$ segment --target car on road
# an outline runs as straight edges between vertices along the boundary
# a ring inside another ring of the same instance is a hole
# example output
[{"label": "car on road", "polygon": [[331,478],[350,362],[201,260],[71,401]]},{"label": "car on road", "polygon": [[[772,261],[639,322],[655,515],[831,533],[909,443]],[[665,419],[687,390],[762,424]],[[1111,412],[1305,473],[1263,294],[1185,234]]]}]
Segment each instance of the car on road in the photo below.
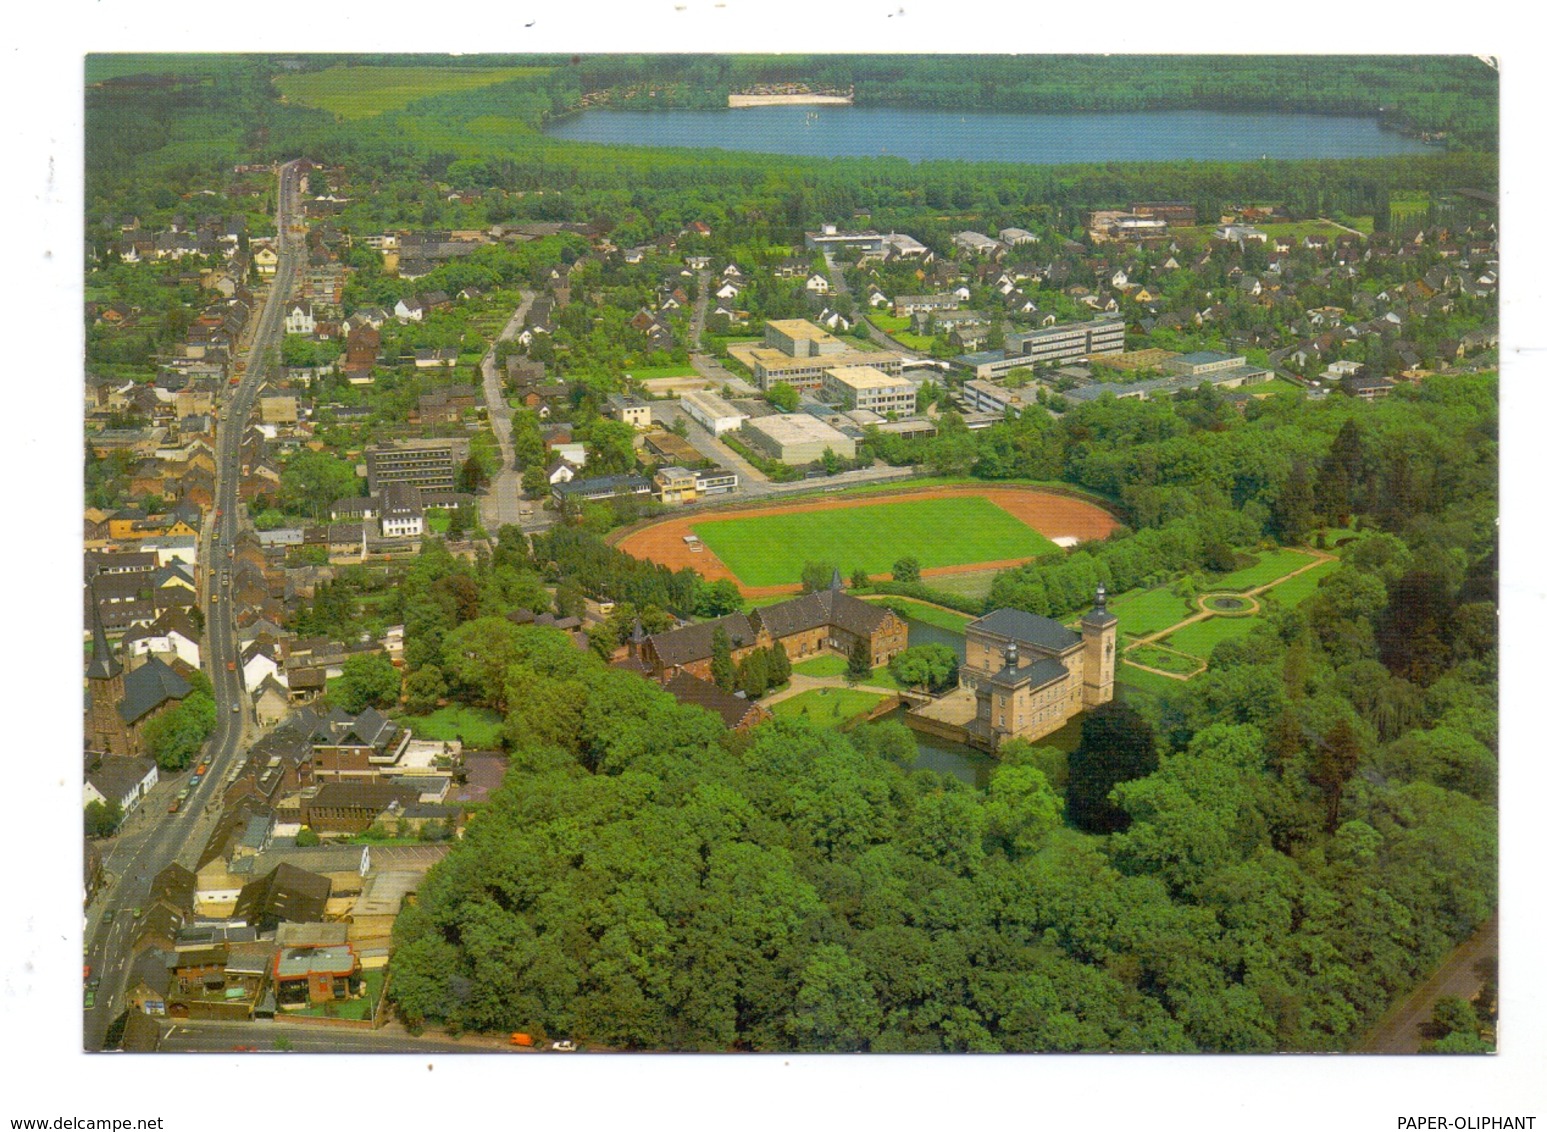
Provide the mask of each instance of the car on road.
[{"label": "car on road", "polygon": [[573,1041],[569,1040],[559,1040],[552,1043],[552,1050],[558,1052],[575,1052],[577,1047]]},{"label": "car on road", "polygon": [[208,772],[208,764],[201,762],[197,767],[195,771],[195,775],[202,776]]},{"label": "car on road", "polygon": [[228,672],[233,672],[236,670],[236,666],[234,660],[228,661],[226,667]]},{"label": "car on road", "polygon": [[202,776],[195,774],[190,780],[190,787],[197,787],[202,780]]},{"label": "car on road", "polygon": [[132,908],[132,915],[134,919],[139,919],[142,914],[142,908],[138,907]]},{"label": "car on road", "polygon": [[95,1004],[95,992],[91,990],[86,990],[84,996],[84,1008],[89,1010],[94,1008]]},{"label": "car on road", "polygon": [[231,706],[232,713],[240,713],[240,707],[239,703],[234,702]]},{"label": "car on road", "polygon": [[104,911],[101,922],[105,925],[112,923],[115,915],[115,910],[110,908]]},{"label": "car on road", "polygon": [[83,979],[89,983],[91,976],[92,969],[90,964],[85,964],[83,968]]},{"label": "car on road", "polygon": [[190,791],[187,787],[178,792],[177,797],[178,802],[186,801]]},{"label": "car on road", "polygon": [[86,983],[88,990],[95,991],[100,987],[101,981],[101,976],[95,976]]},{"label": "car on road", "polygon": [[174,814],[180,811],[181,805],[181,799],[174,798],[168,806],[167,811],[170,814]]}]

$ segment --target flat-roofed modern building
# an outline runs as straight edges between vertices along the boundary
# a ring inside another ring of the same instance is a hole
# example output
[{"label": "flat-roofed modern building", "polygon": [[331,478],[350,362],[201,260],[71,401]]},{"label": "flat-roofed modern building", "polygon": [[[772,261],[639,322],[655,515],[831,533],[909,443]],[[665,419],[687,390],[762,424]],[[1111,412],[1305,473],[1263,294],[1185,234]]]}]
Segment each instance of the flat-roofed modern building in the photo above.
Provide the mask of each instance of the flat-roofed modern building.
[{"label": "flat-roofed modern building", "polygon": [[1246,366],[1248,362],[1244,356],[1234,356],[1215,351],[1197,351],[1166,359],[1162,364],[1165,370],[1172,373],[1190,376],[1198,376]]},{"label": "flat-roofed modern building", "polygon": [[842,353],[849,349],[842,341],[823,328],[807,320],[801,319],[784,319],[765,322],[764,345],[793,357],[812,357]]},{"label": "flat-roofed modern building", "polygon": [[1124,349],[1124,324],[1120,318],[1104,318],[1087,322],[1067,324],[1008,334],[1006,338],[1005,355],[1024,365],[1074,359],[1107,353],[1121,353]]},{"label": "flat-roofed modern building", "polygon": [[369,494],[376,495],[387,484],[396,482],[409,483],[423,490],[436,491],[452,491],[456,489],[457,468],[467,457],[467,441],[447,440],[400,441],[392,445],[369,448],[366,452],[366,465]]},{"label": "flat-roofed modern building", "polygon": [[968,379],[963,385],[961,397],[964,407],[975,412],[1004,414],[1010,407],[1019,410],[1035,403],[1035,394],[1033,389],[1025,387],[1019,390],[1013,390],[983,379]]},{"label": "flat-roofed modern building", "polygon": [[815,250],[854,248],[866,253],[880,253],[885,248],[885,237],[878,232],[871,230],[856,232],[842,232],[834,225],[824,225],[820,231],[808,232],[804,233],[806,247]]},{"label": "flat-roofed modern building", "polygon": [[679,403],[682,410],[716,437],[740,427],[747,418],[747,414],[737,409],[717,394],[706,390],[692,390],[683,392]]},{"label": "flat-roofed modern building", "polygon": [[801,465],[820,460],[828,448],[838,456],[851,459],[857,454],[854,440],[823,422],[802,413],[753,418],[742,426],[742,434],[773,458],[789,465]]},{"label": "flat-roofed modern building", "polygon": [[652,494],[664,504],[673,505],[691,503],[697,500],[697,476],[693,471],[673,465],[667,465],[657,469],[653,478],[653,489]]},{"label": "flat-roofed modern building", "polygon": [[724,468],[717,467],[708,469],[700,469],[695,474],[695,488],[699,496],[726,494],[735,491],[740,483],[738,473]]},{"label": "flat-roofed modern building", "polygon": [[900,376],[888,374],[870,365],[833,366],[823,372],[821,392],[825,399],[849,409],[867,410],[879,414],[911,415],[915,411],[917,390],[912,382]]},{"label": "flat-roofed modern building", "polygon": [[760,388],[766,390],[780,382],[787,383],[804,396],[814,396],[821,390],[824,371],[835,366],[867,365],[889,374],[900,373],[904,357],[894,352],[851,350],[838,354],[815,357],[793,357],[771,349],[752,349],[750,353],[751,367]]},{"label": "flat-roofed modern building", "polygon": [[782,381],[789,384],[802,394],[811,396],[821,391],[823,370],[833,366],[854,365],[871,365],[887,373],[897,373],[902,369],[903,356],[895,353],[857,349],[808,320],[788,320],[770,320],[765,326],[764,344],[760,346],[732,346],[731,354],[750,369],[759,387],[765,390]]}]

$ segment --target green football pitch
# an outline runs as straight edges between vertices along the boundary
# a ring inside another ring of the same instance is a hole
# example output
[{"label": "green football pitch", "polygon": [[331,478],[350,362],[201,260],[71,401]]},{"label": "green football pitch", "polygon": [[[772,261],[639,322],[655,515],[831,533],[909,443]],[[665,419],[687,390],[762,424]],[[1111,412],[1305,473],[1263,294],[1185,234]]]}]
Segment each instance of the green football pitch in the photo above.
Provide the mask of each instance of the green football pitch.
[{"label": "green football pitch", "polygon": [[871,574],[889,573],[898,558],[915,557],[923,569],[1034,557],[1057,550],[1055,544],[985,498],[956,495],[950,498],[876,504],[860,507],[791,512],[747,518],[711,520],[695,524],[693,531],[745,586],[772,586],[799,582],[803,565],[814,560],[838,565],[846,580],[856,568]]}]

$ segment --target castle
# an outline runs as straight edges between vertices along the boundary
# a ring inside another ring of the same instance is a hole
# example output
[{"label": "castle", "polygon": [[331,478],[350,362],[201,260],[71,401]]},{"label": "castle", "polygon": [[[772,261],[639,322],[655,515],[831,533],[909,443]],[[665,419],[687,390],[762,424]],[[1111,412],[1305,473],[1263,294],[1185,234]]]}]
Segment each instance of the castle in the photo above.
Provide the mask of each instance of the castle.
[{"label": "castle", "polygon": [[956,691],[908,713],[905,721],[916,730],[995,753],[1009,739],[1035,741],[1057,730],[1081,712],[1113,699],[1116,663],[1116,618],[1106,608],[1105,587],[1098,586],[1094,606],[1080,621],[1078,633],[1056,621],[1013,609],[997,609],[965,626],[966,652]]}]

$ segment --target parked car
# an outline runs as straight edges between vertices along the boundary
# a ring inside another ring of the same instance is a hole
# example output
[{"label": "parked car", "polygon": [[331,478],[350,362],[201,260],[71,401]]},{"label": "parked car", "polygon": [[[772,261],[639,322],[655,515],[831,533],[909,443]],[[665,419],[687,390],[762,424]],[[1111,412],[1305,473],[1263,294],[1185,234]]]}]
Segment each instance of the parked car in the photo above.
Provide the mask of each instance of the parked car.
[{"label": "parked car", "polygon": [[577,1047],[573,1041],[569,1040],[559,1040],[552,1043],[552,1050],[559,1052],[575,1052]]},{"label": "parked car", "polygon": [[101,922],[105,925],[113,922],[115,911],[111,908],[104,911]]},{"label": "parked car", "polygon": [[95,992],[92,990],[86,990],[84,996],[84,1008],[88,1010],[94,1008],[95,1002]]}]

